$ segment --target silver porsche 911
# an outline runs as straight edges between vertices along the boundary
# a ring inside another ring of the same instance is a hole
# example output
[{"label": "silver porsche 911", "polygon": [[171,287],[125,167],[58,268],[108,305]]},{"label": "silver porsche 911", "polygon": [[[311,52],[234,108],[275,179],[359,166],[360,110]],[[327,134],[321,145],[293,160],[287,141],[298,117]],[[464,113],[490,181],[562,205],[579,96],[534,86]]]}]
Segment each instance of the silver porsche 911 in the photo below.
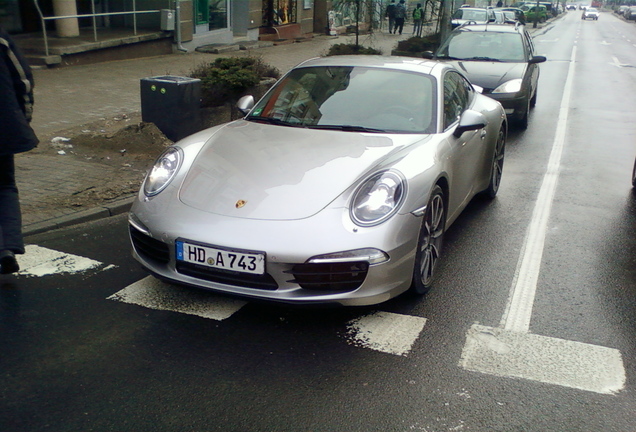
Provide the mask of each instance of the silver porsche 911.
[{"label": "silver porsche 911", "polygon": [[250,95],[239,100],[242,119],[207,129],[177,142],[156,159],[128,215],[134,257],[155,276],[163,280],[252,298],[299,304],[367,305],[383,302],[410,289],[421,295],[429,290],[441,252],[444,232],[477,193],[494,198],[501,180],[507,127],[505,112],[496,100],[480,95],[454,67],[424,59],[372,56],[338,56],[308,60],[289,71],[257,104]]}]

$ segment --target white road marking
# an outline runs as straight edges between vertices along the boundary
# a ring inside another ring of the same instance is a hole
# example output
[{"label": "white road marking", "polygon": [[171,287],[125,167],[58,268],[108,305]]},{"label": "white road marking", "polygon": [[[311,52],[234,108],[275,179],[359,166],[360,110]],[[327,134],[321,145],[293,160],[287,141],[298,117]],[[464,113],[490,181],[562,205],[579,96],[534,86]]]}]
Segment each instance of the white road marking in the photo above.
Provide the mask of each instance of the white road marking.
[{"label": "white road marking", "polygon": [[[26,254],[16,256],[21,269],[19,275],[33,276],[40,277],[54,274],[83,272],[92,269],[100,267],[104,263],[87,258],[50,249],[35,245],[27,245],[25,249]],[[108,265],[104,270],[113,267]]]},{"label": "white road marking", "polygon": [[398,314],[387,312],[378,311],[355,319],[349,322],[347,326],[348,330],[347,338],[350,343],[355,346],[372,349],[378,351],[394,355],[405,356],[409,353],[415,341],[419,336],[426,322],[426,318]]},{"label": "white road marking", "polygon": [[576,47],[574,47],[572,53],[560,108],[553,147],[531,220],[529,229],[522,248],[522,253],[516,270],[508,305],[501,324],[505,329],[523,332],[528,332],[543,252],[547,226],[555,193],[560,170],[561,157],[566,137],[567,124],[576,58]]},{"label": "white road marking", "polygon": [[[108,297],[107,299],[140,306],[151,309],[168,311],[187,314],[220,321],[230,317],[248,303],[245,301],[219,296],[209,292],[167,284],[151,276],[149,276],[137,282]],[[371,349],[395,355],[404,356],[408,354],[423,328],[426,322],[425,318],[385,312],[376,312],[352,320],[347,325],[346,339],[351,344],[358,347]]]},{"label": "white road marking", "polygon": [[476,325],[469,329],[459,365],[468,370],[505,377],[515,377],[605,394],[612,394],[624,389],[626,377],[621,355],[619,350],[532,334],[528,333],[537,286],[549,218],[559,176],[561,156],[566,139],[566,132],[576,57],[577,46],[574,45],[567,76],[552,150],[522,250],[513,281],[507,306],[500,323],[500,329]]},{"label": "white road marking", "polygon": [[613,394],[624,388],[626,377],[621,355],[618,350],[583,343],[483,326],[474,325],[468,332],[460,364],[465,369],[502,377],[515,377],[604,394]]},{"label": "white road marking", "polygon": [[220,321],[228,318],[242,308],[248,302],[218,296],[202,290],[190,289],[164,283],[151,276],[149,276],[108,297],[107,299],[133,304],[156,310],[163,310],[187,314]]},{"label": "white road marking", "polygon": [[620,62],[616,56],[612,56],[612,58],[613,62],[611,63],[610,64],[617,67],[621,67],[630,66],[627,64],[620,63]]}]

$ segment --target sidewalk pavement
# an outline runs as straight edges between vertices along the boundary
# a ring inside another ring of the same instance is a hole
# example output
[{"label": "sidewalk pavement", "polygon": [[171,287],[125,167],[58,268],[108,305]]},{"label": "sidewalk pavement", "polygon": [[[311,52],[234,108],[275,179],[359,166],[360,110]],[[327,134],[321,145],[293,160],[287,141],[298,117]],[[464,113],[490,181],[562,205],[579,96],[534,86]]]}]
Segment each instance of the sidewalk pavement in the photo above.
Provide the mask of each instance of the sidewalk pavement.
[{"label": "sidewalk pavement", "polygon": [[[355,36],[345,35],[335,36],[317,35],[303,42],[214,54],[192,52],[71,67],[34,70],[35,86],[35,111],[32,125],[41,141],[38,149],[16,156],[16,173],[23,214],[23,233],[28,235],[127,212],[131,205],[134,194],[130,193],[108,201],[98,202],[89,207],[70,204],[67,198],[93,188],[89,185],[104,185],[124,175],[121,167],[106,164],[94,159],[83,159],[52,148],[51,140],[56,137],[63,137],[66,130],[81,128],[92,123],[106,122],[122,128],[140,119],[140,79],[163,75],[186,76],[200,64],[211,62],[218,57],[249,55],[260,57],[267,63],[285,72],[302,61],[325,54],[332,44],[355,42]],[[402,36],[380,32],[359,36],[359,45],[380,49],[387,56],[396,48],[398,41],[412,36],[412,25],[406,25]],[[139,184],[143,178],[143,172],[132,173]],[[148,168],[157,155],[147,161]],[[435,31],[429,25],[427,31]]]}]

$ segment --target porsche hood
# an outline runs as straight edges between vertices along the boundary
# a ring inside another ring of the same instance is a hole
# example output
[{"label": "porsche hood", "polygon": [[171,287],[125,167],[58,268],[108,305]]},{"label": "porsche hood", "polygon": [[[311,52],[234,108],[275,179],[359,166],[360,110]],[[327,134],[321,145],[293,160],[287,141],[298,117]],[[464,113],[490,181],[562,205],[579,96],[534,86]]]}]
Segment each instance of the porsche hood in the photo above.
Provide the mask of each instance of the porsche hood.
[{"label": "porsche hood", "polygon": [[381,163],[388,155],[417,140],[421,140],[423,136],[373,134],[320,130],[269,125],[245,121],[237,121],[222,128],[210,138],[191,165],[180,188],[179,197],[184,204],[205,212],[234,217],[269,220],[289,220],[306,218],[323,209],[371,168]]}]

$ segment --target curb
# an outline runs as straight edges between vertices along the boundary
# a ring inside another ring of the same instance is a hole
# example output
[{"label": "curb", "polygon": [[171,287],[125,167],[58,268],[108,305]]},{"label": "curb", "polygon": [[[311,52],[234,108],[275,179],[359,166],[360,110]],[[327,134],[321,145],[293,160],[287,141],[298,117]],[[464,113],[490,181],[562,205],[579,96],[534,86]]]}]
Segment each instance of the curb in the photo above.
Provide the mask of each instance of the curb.
[{"label": "curb", "polygon": [[23,227],[23,236],[28,236],[78,224],[97,220],[119,215],[128,212],[134,200],[134,196],[129,196],[112,201],[107,204],[56,218],[34,223]]}]

